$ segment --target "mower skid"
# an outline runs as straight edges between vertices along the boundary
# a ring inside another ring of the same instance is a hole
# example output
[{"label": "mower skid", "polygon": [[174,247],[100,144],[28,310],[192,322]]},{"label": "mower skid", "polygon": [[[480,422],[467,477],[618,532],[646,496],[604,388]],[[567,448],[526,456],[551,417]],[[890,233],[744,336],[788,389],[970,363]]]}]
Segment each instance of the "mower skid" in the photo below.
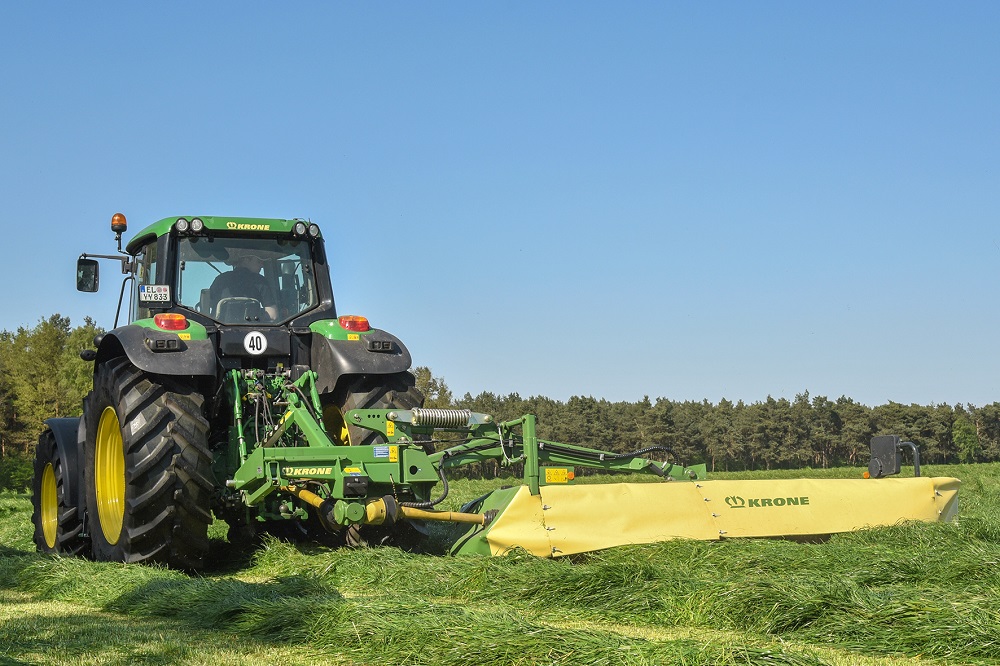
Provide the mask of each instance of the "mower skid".
[{"label": "mower skid", "polygon": [[556,557],[632,544],[652,543],[678,539],[713,540],[738,537],[812,537],[913,521],[933,522],[951,520],[957,512],[958,479],[920,477],[880,480],[831,480],[703,481],[692,483],[623,483],[541,487],[539,495],[532,495],[526,486],[497,491],[483,499],[479,511],[497,510],[497,516],[486,528],[473,528],[452,546],[452,552],[500,555],[519,548],[541,557]]}]

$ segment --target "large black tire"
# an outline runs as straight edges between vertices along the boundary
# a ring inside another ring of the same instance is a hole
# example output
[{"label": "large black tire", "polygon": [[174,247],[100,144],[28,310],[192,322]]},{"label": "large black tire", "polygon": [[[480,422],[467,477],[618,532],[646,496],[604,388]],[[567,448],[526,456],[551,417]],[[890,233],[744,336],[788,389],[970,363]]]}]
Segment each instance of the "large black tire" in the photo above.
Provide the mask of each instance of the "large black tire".
[{"label": "large black tire", "polygon": [[32,500],[33,508],[32,521],[34,525],[34,542],[39,552],[79,555],[89,543],[81,535],[83,531],[83,518],[82,511],[68,491],[71,479],[79,477],[79,470],[73,469],[57,448],[55,437],[51,430],[45,430],[39,438],[34,463],[33,491]]},{"label": "large black tire", "polygon": [[406,410],[422,407],[424,396],[415,386],[415,378],[410,372],[403,372],[391,375],[364,375],[356,378],[334,394],[333,403],[324,409],[324,419],[331,435],[342,443],[349,445],[371,445],[379,443],[381,439],[379,433],[348,422],[344,418],[344,414],[353,409],[401,409]]},{"label": "large black tire", "polygon": [[209,425],[203,414],[204,397],[180,378],[143,373],[123,357],[107,361],[96,373],[94,390],[83,403],[86,428],[84,480],[93,557],[100,561],[158,563],[191,571],[202,567],[208,548],[207,528],[211,521],[210,501],[213,490],[212,456],[207,445]]},{"label": "large black tire", "polygon": [[[424,396],[415,386],[415,378],[410,372],[403,372],[392,375],[363,375],[356,378],[335,394],[333,403],[324,409],[324,418],[328,431],[335,440],[346,445],[377,445],[382,439],[379,433],[348,422],[343,415],[354,409],[413,409],[423,406]],[[385,530],[355,524],[347,527],[342,532],[345,545],[349,547],[364,547],[371,545],[390,543],[391,539],[384,534]]]}]

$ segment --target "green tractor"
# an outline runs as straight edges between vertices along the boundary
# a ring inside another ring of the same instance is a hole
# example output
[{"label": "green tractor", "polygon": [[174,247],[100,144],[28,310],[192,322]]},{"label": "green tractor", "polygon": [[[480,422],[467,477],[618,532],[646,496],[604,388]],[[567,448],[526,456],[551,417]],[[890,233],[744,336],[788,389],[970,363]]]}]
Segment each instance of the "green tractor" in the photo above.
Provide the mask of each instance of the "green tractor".
[{"label": "green tractor", "polygon": [[[101,561],[157,563],[188,570],[203,568],[209,549],[208,527],[217,518],[229,524],[229,541],[248,544],[264,533],[354,546],[424,532],[430,522],[450,523],[448,550],[454,554],[502,554],[516,548],[547,557],[678,538],[715,539],[743,536],[815,535],[911,520],[948,520],[956,513],[958,481],[953,479],[886,479],[882,481],[705,481],[705,467],[651,461],[645,455],[670,450],[653,445],[631,453],[613,453],[538,439],[533,415],[504,422],[468,410],[426,409],[410,370],[411,356],[399,338],[371,326],[365,317],[336,314],[322,232],[309,221],[218,217],[170,217],[144,228],[122,249],[125,216],[112,217],[118,255],[81,255],[77,267],[77,289],[91,293],[99,288],[99,259],[120,261],[123,276],[117,314],[127,302],[129,322],[98,336],[81,357],[94,363],[93,389],[84,399],[82,417],[49,419],[36,448],[33,501],[34,542],[41,552],[88,556]],[[448,494],[448,470],[487,461],[523,471],[523,484],[496,490],[455,510],[439,510]],[[648,474],[665,483],[577,483],[577,467]],[[899,441],[888,442],[876,477],[897,474]],[[853,502],[860,508],[846,514],[842,507]]]},{"label": "green tractor", "polygon": [[[345,420],[346,411],[357,408],[414,408],[423,403],[410,372],[410,354],[396,337],[371,327],[363,317],[337,317],[322,236],[317,225],[298,220],[178,217],[161,220],[138,233],[121,252],[126,219],[119,213],[111,221],[121,255],[81,255],[77,272],[78,290],[97,291],[99,274],[97,258],[118,259],[124,274],[119,310],[127,292],[131,324],[117,327],[95,339],[96,349],[81,354],[95,364],[93,390],[85,399],[82,419],[51,419],[36,448],[35,542],[42,551],[90,552],[97,560],[159,562],[186,568],[199,568],[208,549],[207,528],[214,512],[247,536],[258,528],[289,523],[285,503],[273,497],[252,512],[225,483],[241,463],[251,436],[255,443],[274,430],[279,419],[276,396],[304,401],[338,445],[365,445],[374,434]],[[285,384],[296,387],[283,396]]]}]

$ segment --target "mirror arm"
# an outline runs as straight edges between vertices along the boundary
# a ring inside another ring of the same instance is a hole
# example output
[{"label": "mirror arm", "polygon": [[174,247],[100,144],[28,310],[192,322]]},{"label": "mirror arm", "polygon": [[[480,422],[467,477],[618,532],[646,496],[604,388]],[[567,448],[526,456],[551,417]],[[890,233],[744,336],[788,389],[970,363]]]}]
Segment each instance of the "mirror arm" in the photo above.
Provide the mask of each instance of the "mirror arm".
[{"label": "mirror arm", "polygon": [[85,259],[92,258],[117,260],[121,262],[122,270],[122,274],[134,273],[135,266],[135,262],[131,260],[130,256],[92,254],[82,253],[79,258]]}]

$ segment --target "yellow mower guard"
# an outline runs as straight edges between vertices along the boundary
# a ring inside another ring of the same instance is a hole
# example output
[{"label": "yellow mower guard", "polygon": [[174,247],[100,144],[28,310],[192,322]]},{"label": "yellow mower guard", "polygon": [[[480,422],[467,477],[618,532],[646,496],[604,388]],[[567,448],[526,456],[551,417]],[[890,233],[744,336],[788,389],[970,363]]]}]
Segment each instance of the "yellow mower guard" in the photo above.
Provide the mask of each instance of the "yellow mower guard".
[{"label": "yellow mower guard", "polygon": [[739,481],[717,480],[696,482],[589,484],[544,486],[533,496],[527,486],[509,490],[513,495],[488,527],[465,536],[452,552],[488,552],[497,556],[518,547],[541,557],[561,556],[631,544],[653,543],[675,539],[712,540],[739,537],[809,537],[913,521],[949,521],[957,514],[959,479],[945,477],[920,477],[871,480],[808,479]]}]

